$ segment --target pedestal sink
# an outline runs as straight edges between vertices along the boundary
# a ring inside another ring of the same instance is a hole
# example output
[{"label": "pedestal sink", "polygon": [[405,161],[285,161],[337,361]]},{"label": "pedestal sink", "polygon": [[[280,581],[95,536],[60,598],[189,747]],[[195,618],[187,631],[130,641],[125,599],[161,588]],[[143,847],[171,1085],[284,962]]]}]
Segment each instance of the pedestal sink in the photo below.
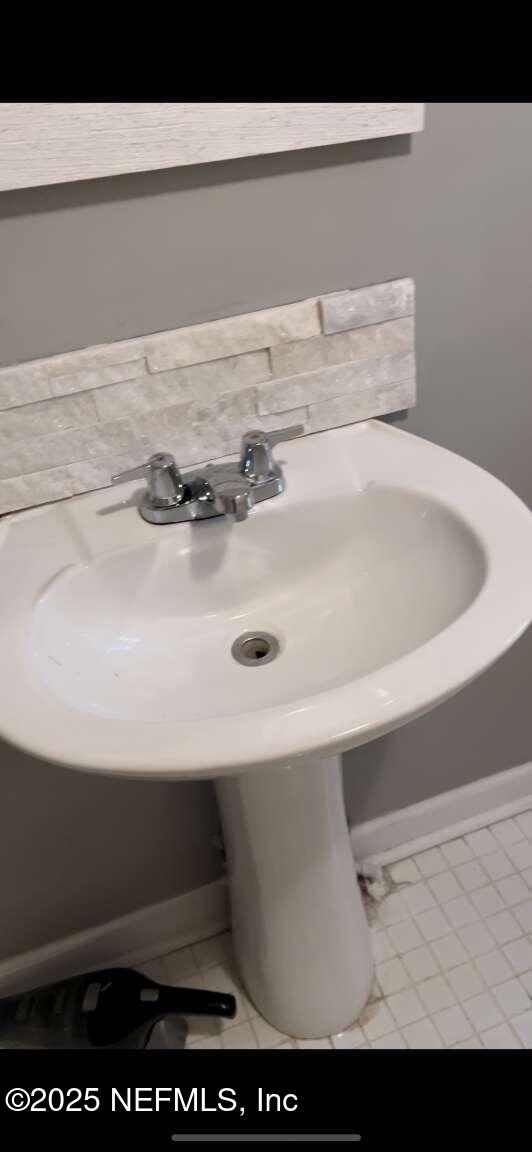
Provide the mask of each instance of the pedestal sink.
[{"label": "pedestal sink", "polygon": [[215,779],[229,863],[235,949],[242,979],[257,1008],[279,1029],[297,1036],[317,1037],[347,1028],[362,1010],[372,981],[369,935],[357,887],[342,798],[340,754],[420,715],[473,679],[517,639],[532,619],[532,514],[502,483],[465,459],[388,425],[372,421],[302,438],[283,447],[287,492],[258,506],[242,524],[220,518],[196,524],[149,525],[138,516],[139,484],[104,490],[7,517],[0,521],[0,633],[4,662],[0,708],[0,732],[9,742],[49,760],[83,770],[158,779]]}]

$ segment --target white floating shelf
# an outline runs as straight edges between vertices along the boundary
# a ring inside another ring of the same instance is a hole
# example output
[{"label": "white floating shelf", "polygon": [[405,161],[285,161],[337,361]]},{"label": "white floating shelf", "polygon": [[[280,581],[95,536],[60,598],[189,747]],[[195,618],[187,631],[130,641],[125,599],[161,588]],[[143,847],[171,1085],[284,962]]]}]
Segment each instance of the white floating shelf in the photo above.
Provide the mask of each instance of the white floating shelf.
[{"label": "white floating shelf", "polygon": [[423,127],[424,104],[416,103],[42,103],[0,103],[0,190],[84,180],[120,174],[211,162],[242,156],[288,151],[421,131]]}]

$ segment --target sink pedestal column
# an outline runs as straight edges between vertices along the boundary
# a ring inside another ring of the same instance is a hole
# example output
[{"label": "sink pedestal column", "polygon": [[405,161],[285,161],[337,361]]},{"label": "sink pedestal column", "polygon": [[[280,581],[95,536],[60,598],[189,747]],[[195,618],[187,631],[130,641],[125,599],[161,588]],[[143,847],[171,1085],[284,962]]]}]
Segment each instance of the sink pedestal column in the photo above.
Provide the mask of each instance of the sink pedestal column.
[{"label": "sink pedestal column", "polygon": [[221,813],[230,880],[233,939],[237,963],[245,988],[262,1015],[280,1031],[297,1037],[316,1038],[344,1030],[358,1018],[369,996],[373,975],[369,930],[358,887],[344,808],[340,756],[322,760],[307,760],[295,766],[218,779],[215,786]]}]

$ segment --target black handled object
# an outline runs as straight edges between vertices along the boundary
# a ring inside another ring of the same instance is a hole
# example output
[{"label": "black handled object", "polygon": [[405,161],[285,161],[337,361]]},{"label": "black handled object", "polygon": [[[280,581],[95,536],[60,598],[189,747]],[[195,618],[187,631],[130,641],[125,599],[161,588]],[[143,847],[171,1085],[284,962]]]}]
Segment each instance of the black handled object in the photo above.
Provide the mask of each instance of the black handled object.
[{"label": "black handled object", "polygon": [[[61,982],[34,989],[15,997],[0,1000],[0,1048],[145,1048],[157,1021],[189,1015],[232,1017],[237,1013],[235,997],[221,992],[162,985],[131,969],[115,968],[96,971]],[[181,1020],[181,1030],[186,1036],[186,1024]]]}]

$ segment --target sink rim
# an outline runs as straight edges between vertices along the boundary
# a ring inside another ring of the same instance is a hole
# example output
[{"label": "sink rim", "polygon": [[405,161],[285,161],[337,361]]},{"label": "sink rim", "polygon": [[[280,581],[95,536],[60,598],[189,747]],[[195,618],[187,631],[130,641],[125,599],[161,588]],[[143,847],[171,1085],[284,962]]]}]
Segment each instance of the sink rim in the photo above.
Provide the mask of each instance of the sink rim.
[{"label": "sink rim", "polygon": [[[7,741],[39,757],[71,767],[133,777],[187,779],[223,775],[299,761],[305,757],[330,756],[371,740],[427,711],[465,686],[504,653],[526,629],[532,617],[532,514],[525,504],[499,480],[462,457],[391,425],[370,421],[308,436],[284,446],[288,483],[282,506],[301,497],[301,480],[308,477],[308,460],[328,453],[350,461],[355,470],[363,455],[369,475],[374,460],[376,482],[409,489],[442,503],[464,522],[480,542],[486,555],[486,579],[477,597],[461,615],[430,640],[400,658],[357,680],[295,701],[247,713],[198,721],[166,721],[132,724],[130,720],[101,717],[72,709],[28,680],[28,665],[21,656],[28,609],[5,621],[0,633],[12,658],[0,708],[0,733]],[[10,527],[59,506],[51,505],[6,517],[0,527],[0,559],[11,538]],[[110,498],[108,489],[62,502],[63,506],[83,501],[88,512]],[[33,724],[28,731],[28,705]]]}]

